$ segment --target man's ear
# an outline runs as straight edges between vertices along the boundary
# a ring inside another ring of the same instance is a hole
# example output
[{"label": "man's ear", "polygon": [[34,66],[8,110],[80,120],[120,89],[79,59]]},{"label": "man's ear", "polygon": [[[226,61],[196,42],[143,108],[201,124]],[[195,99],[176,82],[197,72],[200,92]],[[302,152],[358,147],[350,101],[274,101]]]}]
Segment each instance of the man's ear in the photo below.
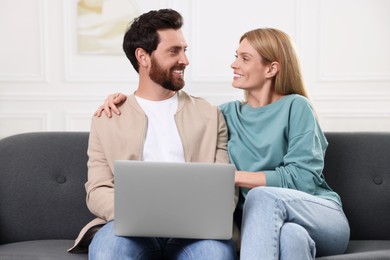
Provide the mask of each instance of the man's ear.
[{"label": "man's ear", "polygon": [[135,55],[139,64],[141,65],[139,66],[144,66],[144,67],[148,66],[148,59],[149,55],[148,54],[145,50],[141,48],[137,48],[135,51]]},{"label": "man's ear", "polygon": [[279,63],[275,61],[268,65],[267,77],[271,78],[275,76],[276,76],[280,69],[280,65]]}]

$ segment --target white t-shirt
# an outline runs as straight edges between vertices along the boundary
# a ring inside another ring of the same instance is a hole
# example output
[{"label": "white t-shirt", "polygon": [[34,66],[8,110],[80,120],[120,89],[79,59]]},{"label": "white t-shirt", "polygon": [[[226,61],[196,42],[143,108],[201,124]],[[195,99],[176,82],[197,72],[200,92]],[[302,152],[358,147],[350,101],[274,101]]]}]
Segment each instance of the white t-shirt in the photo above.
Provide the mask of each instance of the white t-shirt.
[{"label": "white t-shirt", "polygon": [[176,94],[171,98],[161,101],[151,101],[135,96],[137,101],[145,113],[148,119],[148,123],[146,135],[143,152],[143,156],[142,160],[147,161],[185,162],[183,147],[175,121],[175,115],[178,105],[178,95]]}]

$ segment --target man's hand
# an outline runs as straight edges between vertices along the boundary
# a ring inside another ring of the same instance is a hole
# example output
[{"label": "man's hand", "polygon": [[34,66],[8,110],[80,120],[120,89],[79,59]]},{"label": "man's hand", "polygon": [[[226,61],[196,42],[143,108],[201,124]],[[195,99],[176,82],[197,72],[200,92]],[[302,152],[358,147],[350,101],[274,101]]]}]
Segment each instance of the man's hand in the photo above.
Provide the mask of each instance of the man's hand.
[{"label": "man's hand", "polygon": [[108,96],[105,100],[103,104],[99,106],[97,110],[95,111],[94,116],[101,117],[103,110],[107,117],[111,118],[112,116],[112,112],[118,115],[120,115],[120,112],[118,108],[117,109],[117,105],[123,103],[127,98],[127,96],[121,93],[116,93]]}]

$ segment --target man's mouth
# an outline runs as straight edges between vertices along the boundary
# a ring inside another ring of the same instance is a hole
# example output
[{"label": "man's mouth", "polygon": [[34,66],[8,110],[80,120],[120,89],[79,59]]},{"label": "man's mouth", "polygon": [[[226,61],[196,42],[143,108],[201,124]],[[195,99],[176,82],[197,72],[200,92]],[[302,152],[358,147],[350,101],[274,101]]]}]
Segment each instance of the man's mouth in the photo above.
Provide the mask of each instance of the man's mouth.
[{"label": "man's mouth", "polygon": [[177,75],[179,77],[183,77],[184,75],[184,70],[173,70],[173,74]]}]

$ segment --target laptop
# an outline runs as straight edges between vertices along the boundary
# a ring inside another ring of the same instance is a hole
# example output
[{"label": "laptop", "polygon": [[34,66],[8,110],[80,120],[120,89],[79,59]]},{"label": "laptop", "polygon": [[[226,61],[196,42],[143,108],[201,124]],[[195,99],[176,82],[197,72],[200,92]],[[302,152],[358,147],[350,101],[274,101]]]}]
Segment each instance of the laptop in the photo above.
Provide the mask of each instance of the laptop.
[{"label": "laptop", "polygon": [[124,160],[116,160],[115,165],[115,233],[119,236],[154,237],[164,237],[198,239],[228,239],[232,238],[234,204],[234,181],[235,167],[230,164],[194,163],[155,162]]}]

